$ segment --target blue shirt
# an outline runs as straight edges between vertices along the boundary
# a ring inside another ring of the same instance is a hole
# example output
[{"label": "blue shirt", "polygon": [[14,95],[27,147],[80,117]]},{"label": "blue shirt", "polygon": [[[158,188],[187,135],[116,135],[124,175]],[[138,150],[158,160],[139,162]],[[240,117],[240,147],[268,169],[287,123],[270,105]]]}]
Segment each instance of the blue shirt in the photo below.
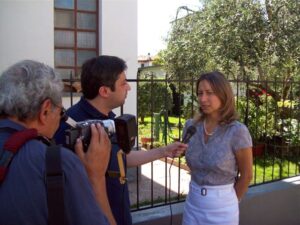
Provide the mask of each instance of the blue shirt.
[{"label": "blue shirt", "polygon": [[[45,154],[48,147],[39,140],[33,139],[24,144],[15,155],[9,167],[9,169],[4,181],[0,186],[0,224],[11,225],[30,225],[34,224],[47,225],[48,221],[47,195],[45,183]],[[62,169],[65,175],[64,192],[65,213],[69,224],[76,225],[84,225],[89,224],[100,225],[107,225],[108,221],[101,210],[96,200],[86,172],[79,158],[68,149],[61,148]],[[0,156],[2,153],[4,143],[11,133],[15,131],[23,130],[24,127],[10,120],[0,120]]]},{"label": "blue shirt", "polygon": [[[219,125],[215,130],[206,143],[204,140],[204,131],[203,122],[199,122],[195,125],[197,130],[195,134],[191,138],[189,142],[189,146],[186,152],[186,157],[187,163],[191,171],[191,179],[199,185],[224,185],[234,183],[237,175],[238,169],[235,154],[236,151],[241,151],[244,149],[252,147],[252,140],[249,131],[245,125],[237,121],[234,121],[229,124],[223,125]],[[184,132],[185,133],[188,127],[195,122],[192,120],[188,120],[185,125]]]},{"label": "blue shirt", "polygon": [[[121,185],[118,177],[108,177],[107,175],[106,180],[107,192],[108,198],[113,215],[118,225],[131,225],[132,221],[130,211],[130,205],[128,188],[127,183]],[[78,122],[90,119],[96,119],[101,120],[110,119],[114,119],[115,115],[113,112],[110,112],[108,116],[104,115],[95,108],[87,101],[82,97],[79,102],[67,110],[66,114],[74,120]],[[121,149],[118,145],[115,140],[117,138],[113,137],[111,138],[112,144],[112,148],[110,160],[108,167],[108,171],[114,171],[119,172],[119,167],[117,159],[117,152]],[[55,136],[56,142],[58,143],[65,144],[65,140],[64,135],[65,130],[69,128],[69,125],[64,122],[62,122]],[[123,158],[125,167],[126,167],[126,157]]]}]

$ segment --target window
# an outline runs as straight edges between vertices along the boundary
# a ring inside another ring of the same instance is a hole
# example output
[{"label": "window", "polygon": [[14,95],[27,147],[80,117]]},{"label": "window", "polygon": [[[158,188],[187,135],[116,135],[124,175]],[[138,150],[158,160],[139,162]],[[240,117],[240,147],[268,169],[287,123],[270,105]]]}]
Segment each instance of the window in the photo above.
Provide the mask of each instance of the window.
[{"label": "window", "polygon": [[63,79],[69,79],[71,73],[74,78],[79,78],[82,63],[90,58],[97,56],[99,51],[98,46],[98,10],[98,0],[54,0],[54,44],[55,69],[61,74]]}]

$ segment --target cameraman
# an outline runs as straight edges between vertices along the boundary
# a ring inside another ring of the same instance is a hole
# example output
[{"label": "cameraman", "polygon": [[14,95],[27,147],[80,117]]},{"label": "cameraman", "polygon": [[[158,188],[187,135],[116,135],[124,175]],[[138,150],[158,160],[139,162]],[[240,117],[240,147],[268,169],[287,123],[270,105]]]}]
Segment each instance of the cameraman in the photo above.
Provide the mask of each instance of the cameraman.
[{"label": "cameraman", "polygon": [[[99,119],[97,120],[113,119],[115,115],[112,110],[123,105],[127,96],[127,92],[131,89],[127,82],[125,72],[127,68],[125,61],[115,56],[107,56],[103,55],[86,61],[82,66],[81,79],[81,85],[83,96],[78,103],[67,110],[67,114],[76,121],[82,121],[90,119]],[[130,208],[129,195],[127,183],[121,185],[117,177],[106,176],[107,195],[114,219],[118,225],[131,225],[132,221],[130,213]],[[125,166],[132,167],[137,166],[164,157],[173,157],[181,155],[185,150],[188,145],[177,142],[167,146],[147,151],[132,151],[123,158]],[[112,148],[110,160],[108,167],[108,171],[119,171],[117,157],[117,153],[121,148],[116,144],[112,142]],[[62,123],[55,137],[58,143],[64,143],[64,132],[68,127],[67,123]]]},{"label": "cameraman", "polygon": [[[30,128],[38,134],[38,138],[27,140],[19,149],[8,166],[8,170],[0,186],[0,224],[20,225],[33,224],[45,225],[49,223],[47,201],[47,192],[45,180],[45,156],[50,140],[54,134],[64,113],[62,105],[62,93],[63,85],[61,80],[51,67],[35,61],[25,60],[14,65],[4,72],[0,78],[0,156],[1,176],[3,175],[6,159],[5,155],[9,154],[7,148],[3,149],[5,143],[13,134],[20,133],[19,131],[27,132]],[[87,153],[84,153],[81,141],[77,140],[75,149],[79,156],[64,148],[60,149],[61,164],[64,180],[63,185],[64,219],[70,224],[84,225],[89,224],[99,225],[109,224],[99,205],[101,201],[99,193],[105,191],[104,179],[111,147],[109,139],[101,125],[93,126],[91,143]],[[20,140],[12,140],[17,142]]]}]

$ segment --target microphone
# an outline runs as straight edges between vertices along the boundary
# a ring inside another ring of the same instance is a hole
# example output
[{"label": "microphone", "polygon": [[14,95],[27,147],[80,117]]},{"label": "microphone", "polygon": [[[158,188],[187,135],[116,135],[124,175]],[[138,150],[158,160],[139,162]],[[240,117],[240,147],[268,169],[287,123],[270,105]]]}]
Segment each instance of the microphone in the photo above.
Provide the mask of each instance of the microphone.
[{"label": "microphone", "polygon": [[183,138],[182,142],[186,144],[188,143],[190,139],[196,132],[196,127],[193,125],[192,125],[188,127],[186,132]]}]

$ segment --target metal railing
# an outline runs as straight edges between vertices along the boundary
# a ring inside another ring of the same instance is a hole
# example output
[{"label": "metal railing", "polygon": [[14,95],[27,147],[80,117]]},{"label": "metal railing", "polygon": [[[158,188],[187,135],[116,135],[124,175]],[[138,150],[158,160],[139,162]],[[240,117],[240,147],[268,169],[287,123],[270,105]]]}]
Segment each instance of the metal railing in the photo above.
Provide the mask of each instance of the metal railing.
[{"label": "metal railing", "polygon": [[[236,107],[240,115],[240,119],[248,128],[252,136],[254,145],[253,149],[254,163],[253,169],[254,175],[252,186],[300,175],[300,137],[299,133],[300,127],[300,105],[299,101],[300,83],[291,81],[285,82],[277,80],[268,81],[246,80],[230,80],[235,95]],[[138,126],[137,149],[150,149],[154,147],[164,145],[181,138],[181,133],[185,120],[192,117],[193,113],[198,110],[195,88],[195,80],[178,80],[156,79],[152,76],[146,79],[129,79],[128,83],[137,83],[137,110]],[[144,167],[131,169],[130,189],[131,195],[132,211],[140,210],[169,204],[184,201],[186,192],[181,189],[183,176],[190,176],[183,157],[179,160],[173,161],[172,183],[177,183],[176,188],[171,190],[171,168],[170,159],[162,159],[160,165],[161,169],[157,172],[155,162],[148,164],[149,175],[145,176],[141,173]],[[164,179],[160,179],[160,185],[156,179],[157,173],[164,175]],[[148,143],[142,142],[144,135],[148,137]],[[145,199],[145,185],[147,185],[148,192]],[[161,193],[157,194],[155,188],[159,189]]]}]

